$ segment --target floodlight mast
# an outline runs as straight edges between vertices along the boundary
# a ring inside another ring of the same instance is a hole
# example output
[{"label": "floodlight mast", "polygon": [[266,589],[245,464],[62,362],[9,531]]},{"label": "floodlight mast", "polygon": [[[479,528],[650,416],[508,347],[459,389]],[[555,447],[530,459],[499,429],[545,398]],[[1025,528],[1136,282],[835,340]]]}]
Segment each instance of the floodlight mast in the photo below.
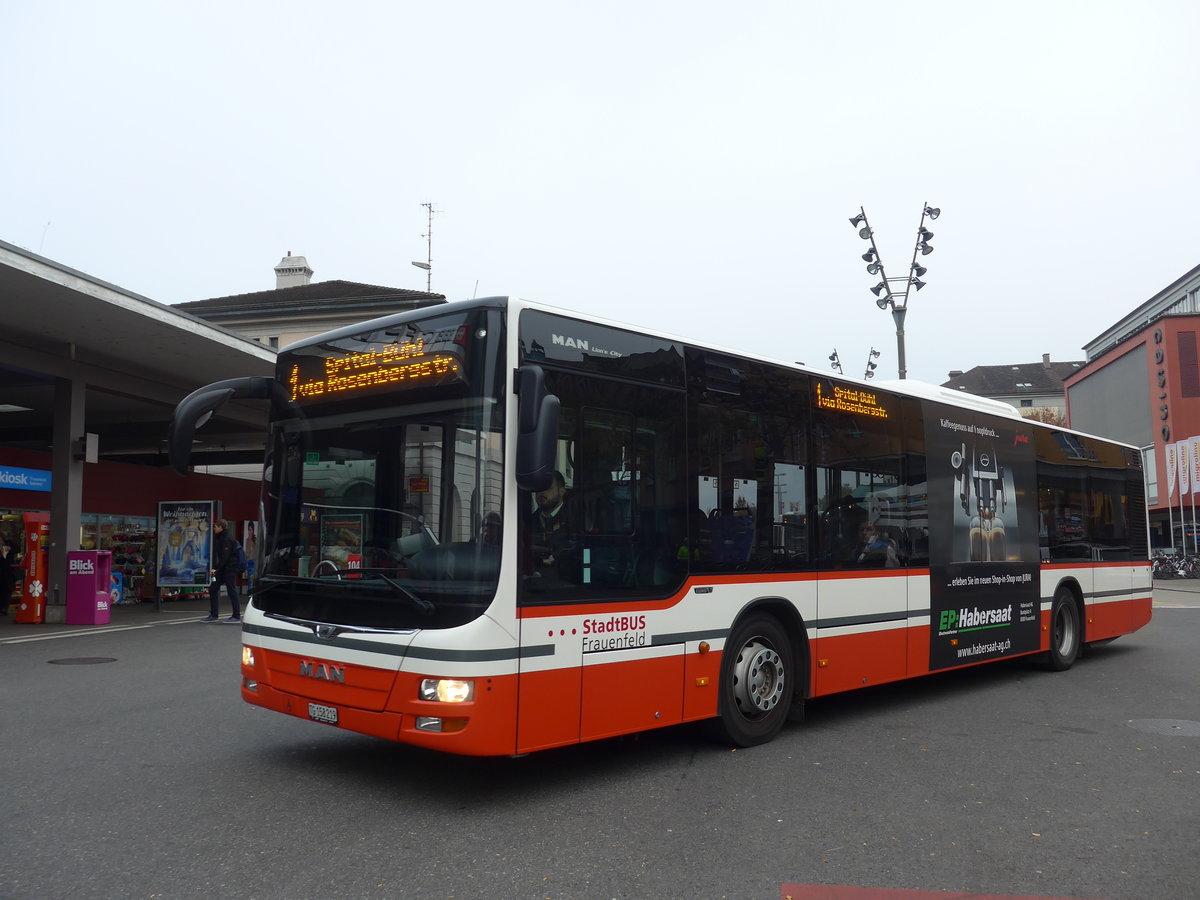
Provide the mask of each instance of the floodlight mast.
[{"label": "floodlight mast", "polygon": [[[901,277],[887,277],[864,207],[860,207],[860,213],[848,221],[857,228],[860,238],[870,241],[871,249],[861,258],[868,263],[867,272],[880,275],[881,281],[869,290],[877,297],[876,304],[881,310],[890,308],[896,326],[899,379],[905,379],[907,374],[906,363],[904,322],[907,309],[907,301],[910,289],[920,290],[926,285],[919,278],[927,272],[926,268],[917,264],[917,256],[930,254],[934,248],[929,242],[935,235],[925,228],[925,219],[935,220],[940,214],[940,209],[924,203],[908,275]],[[892,283],[903,286],[893,291]]]}]

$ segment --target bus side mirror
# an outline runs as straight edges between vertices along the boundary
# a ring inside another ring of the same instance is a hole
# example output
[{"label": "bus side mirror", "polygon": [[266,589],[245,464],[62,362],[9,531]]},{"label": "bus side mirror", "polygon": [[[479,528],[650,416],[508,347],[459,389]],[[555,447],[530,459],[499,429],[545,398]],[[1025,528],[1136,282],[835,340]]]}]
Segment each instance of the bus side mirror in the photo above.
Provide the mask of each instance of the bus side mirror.
[{"label": "bus side mirror", "polygon": [[175,410],[169,427],[167,441],[169,463],[181,475],[186,474],[190,460],[193,440],[196,430],[210,420],[214,413],[232,399],[283,399],[282,390],[272,377],[253,376],[219,381],[196,390],[180,401]]},{"label": "bus side mirror", "polygon": [[555,456],[560,407],[560,398],[546,392],[543,370],[539,366],[523,365],[516,372],[516,392],[518,396],[519,430],[517,439],[516,476],[518,490],[535,492],[549,487],[555,468]]}]

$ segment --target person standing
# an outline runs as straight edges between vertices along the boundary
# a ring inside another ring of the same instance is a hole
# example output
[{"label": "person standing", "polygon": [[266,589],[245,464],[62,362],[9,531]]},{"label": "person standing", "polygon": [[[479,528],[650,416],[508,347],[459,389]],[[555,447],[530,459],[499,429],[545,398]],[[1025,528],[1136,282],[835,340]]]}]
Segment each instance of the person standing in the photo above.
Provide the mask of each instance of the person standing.
[{"label": "person standing", "polygon": [[8,541],[3,541],[0,545],[0,616],[7,616],[16,584],[17,553],[14,546]]},{"label": "person standing", "polygon": [[219,597],[221,585],[225,586],[232,605],[232,615],[224,621],[232,623],[240,623],[240,602],[238,584],[239,566],[235,538],[229,533],[227,521],[217,518],[213,524],[213,541],[210,598],[210,615],[202,620],[206,622],[215,622],[219,620]]}]

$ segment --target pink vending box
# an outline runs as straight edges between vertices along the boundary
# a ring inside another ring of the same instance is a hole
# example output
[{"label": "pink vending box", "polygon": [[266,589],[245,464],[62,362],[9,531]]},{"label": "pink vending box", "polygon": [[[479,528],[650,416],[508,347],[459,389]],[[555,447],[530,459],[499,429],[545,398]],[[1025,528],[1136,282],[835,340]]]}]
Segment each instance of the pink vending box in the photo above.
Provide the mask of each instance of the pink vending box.
[{"label": "pink vending box", "polygon": [[109,586],[112,568],[111,551],[68,551],[68,561],[66,604],[66,623],[73,625],[94,625],[109,624],[111,616]]}]

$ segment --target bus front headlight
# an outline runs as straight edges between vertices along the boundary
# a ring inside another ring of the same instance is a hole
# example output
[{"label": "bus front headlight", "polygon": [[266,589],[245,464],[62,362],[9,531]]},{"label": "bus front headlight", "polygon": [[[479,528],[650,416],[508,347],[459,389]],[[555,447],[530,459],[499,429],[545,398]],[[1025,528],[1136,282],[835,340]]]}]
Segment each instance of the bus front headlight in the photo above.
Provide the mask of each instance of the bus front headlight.
[{"label": "bus front headlight", "polygon": [[420,685],[420,699],[428,701],[435,701],[453,703],[469,702],[473,700],[474,688],[474,680],[446,679],[423,679]]}]

